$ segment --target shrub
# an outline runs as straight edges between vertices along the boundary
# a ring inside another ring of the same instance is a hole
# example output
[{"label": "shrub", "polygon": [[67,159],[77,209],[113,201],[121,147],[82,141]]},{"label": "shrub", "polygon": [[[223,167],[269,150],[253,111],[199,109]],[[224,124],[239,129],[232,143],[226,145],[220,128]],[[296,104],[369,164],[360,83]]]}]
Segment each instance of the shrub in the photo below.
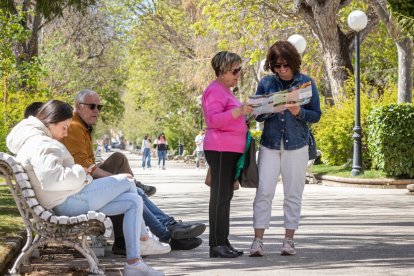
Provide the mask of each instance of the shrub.
[{"label": "shrub", "polygon": [[414,177],[414,149],[413,145],[414,135],[414,106],[411,104],[393,104],[377,108],[370,113],[368,133],[369,137],[369,151],[373,161],[374,166],[386,172],[389,176],[402,177]]},{"label": "shrub", "polygon": [[[355,106],[354,95],[350,93],[347,98],[333,106],[327,107],[322,107],[323,113],[320,121],[312,126],[318,149],[322,151],[322,159],[323,163],[331,165],[342,165],[346,163],[352,158],[353,148],[353,136]],[[397,93],[396,88],[390,89],[385,89],[383,95],[379,96],[374,87],[362,86],[366,89],[361,89],[360,100],[360,107],[362,134],[362,146],[363,168],[371,168],[371,158],[368,152],[368,142],[367,137],[368,123],[367,119],[370,112],[373,108],[389,103],[396,102]],[[346,91],[352,91],[353,87],[351,81],[348,81]]]}]

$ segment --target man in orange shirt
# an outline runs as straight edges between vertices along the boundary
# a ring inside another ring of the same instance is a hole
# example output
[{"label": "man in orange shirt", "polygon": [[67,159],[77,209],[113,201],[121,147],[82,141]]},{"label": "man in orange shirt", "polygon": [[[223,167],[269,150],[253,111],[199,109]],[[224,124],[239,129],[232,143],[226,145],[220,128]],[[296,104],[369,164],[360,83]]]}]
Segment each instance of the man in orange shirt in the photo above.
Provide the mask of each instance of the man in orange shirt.
[{"label": "man in orange shirt", "polygon": [[[73,119],[69,127],[67,136],[61,141],[67,148],[77,163],[87,168],[92,167],[91,175],[95,178],[98,178],[123,173],[133,174],[128,161],[125,155],[119,152],[115,152],[100,165],[95,165],[95,160],[91,133],[93,129],[93,125],[97,122],[101,107],[99,95],[95,92],[90,90],[82,90],[75,97],[75,107]],[[206,226],[200,223],[188,224],[177,221],[172,217],[166,214],[147,198],[146,194],[151,195],[155,193],[156,187],[143,185],[139,181],[135,181],[138,187],[137,192],[143,197],[144,205],[144,210],[143,215],[146,224],[155,235],[159,238],[161,242],[169,242],[172,249],[191,249],[199,246],[203,241],[196,237],[200,235],[205,231]],[[114,227],[115,242],[112,251],[118,254],[125,254],[125,245],[122,228],[123,215],[119,215],[111,217]]]}]

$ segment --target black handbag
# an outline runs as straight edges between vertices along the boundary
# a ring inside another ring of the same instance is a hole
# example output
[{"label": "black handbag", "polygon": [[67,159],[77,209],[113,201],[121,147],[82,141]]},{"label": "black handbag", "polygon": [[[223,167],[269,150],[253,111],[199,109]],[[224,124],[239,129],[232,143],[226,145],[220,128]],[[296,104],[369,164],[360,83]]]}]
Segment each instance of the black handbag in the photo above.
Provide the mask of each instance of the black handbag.
[{"label": "black handbag", "polygon": [[309,148],[308,147],[309,155],[309,160],[313,160],[317,158],[317,153],[316,142],[313,133],[309,130],[308,144]]},{"label": "black handbag", "polygon": [[247,137],[246,145],[246,149],[244,153],[240,158],[238,162],[238,170],[236,174],[236,177],[239,181],[241,187],[248,188],[257,188],[259,183],[258,168],[256,161],[256,155],[255,140],[251,136],[249,131]]}]

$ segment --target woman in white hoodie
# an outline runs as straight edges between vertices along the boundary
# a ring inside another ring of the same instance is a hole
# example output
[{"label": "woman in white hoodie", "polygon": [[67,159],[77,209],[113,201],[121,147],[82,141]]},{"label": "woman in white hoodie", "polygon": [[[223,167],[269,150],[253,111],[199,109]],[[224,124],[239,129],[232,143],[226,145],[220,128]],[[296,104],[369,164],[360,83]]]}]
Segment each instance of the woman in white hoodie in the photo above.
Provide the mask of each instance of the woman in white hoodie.
[{"label": "woman in white hoodie", "polygon": [[58,141],[67,135],[67,131],[72,119],[72,108],[66,103],[56,100],[51,100],[43,105],[35,117],[31,116],[17,124],[7,137],[7,146],[11,152],[15,153],[17,159],[26,170],[39,201],[44,207],[54,210],[57,215],[75,216],[91,210],[99,211],[111,216],[120,214],[124,214],[124,234],[126,242],[127,260],[124,271],[124,275],[165,275],[153,269],[143,262],[140,253],[140,237],[148,233],[142,234],[142,221],[143,203],[142,199],[137,193],[134,181],[131,175],[121,174],[92,180],[90,175],[91,169],[74,163],[74,159],[62,143]]}]

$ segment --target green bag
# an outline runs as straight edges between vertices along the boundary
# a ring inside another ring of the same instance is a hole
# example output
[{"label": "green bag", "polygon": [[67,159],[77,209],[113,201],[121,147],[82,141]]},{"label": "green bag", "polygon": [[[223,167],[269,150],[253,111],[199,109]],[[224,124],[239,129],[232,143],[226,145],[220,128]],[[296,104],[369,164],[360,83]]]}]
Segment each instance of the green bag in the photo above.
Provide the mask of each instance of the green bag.
[{"label": "green bag", "polygon": [[256,156],[255,141],[252,137],[249,130],[247,133],[245,150],[243,154],[239,159],[237,163],[235,180],[239,180],[240,186],[247,188],[257,188],[259,180],[258,173],[258,167],[256,161]]}]

